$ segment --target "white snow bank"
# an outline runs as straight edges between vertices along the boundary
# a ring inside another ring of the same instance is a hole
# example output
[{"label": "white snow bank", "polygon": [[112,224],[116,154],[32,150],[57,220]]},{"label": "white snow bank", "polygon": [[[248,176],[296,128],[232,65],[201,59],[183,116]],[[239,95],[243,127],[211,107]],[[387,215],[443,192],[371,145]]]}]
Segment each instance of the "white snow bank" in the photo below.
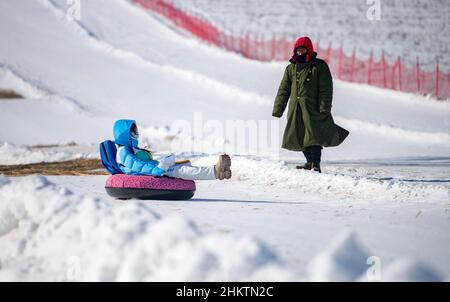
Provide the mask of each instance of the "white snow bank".
[{"label": "white snow bank", "polygon": [[369,268],[366,263],[369,255],[364,246],[363,247],[355,233],[349,231],[345,231],[337,236],[327,249],[326,249],[311,262],[309,266],[310,277],[312,281],[339,281],[339,282],[354,281]]},{"label": "white snow bank", "polygon": [[361,242],[357,234],[350,230],[345,230],[335,237],[333,241],[317,256],[312,261],[308,267],[310,281],[329,282],[329,281],[338,282],[348,282],[357,281],[364,282],[371,281],[375,282],[379,281],[388,282],[439,282],[444,280],[437,270],[419,260],[406,259],[397,260],[392,263],[385,263],[385,259],[372,255]]},{"label": "white snow bank", "polygon": [[63,146],[52,148],[34,148],[26,146],[16,146],[6,142],[0,145],[0,165],[12,165],[27,164],[45,162],[56,162],[72,160],[83,158],[90,159],[98,158],[97,146],[86,146]]},{"label": "white snow bank", "polygon": [[408,259],[404,259],[402,260],[398,260],[391,264],[382,275],[382,281],[389,282],[439,282],[443,281],[443,278],[440,273],[439,273],[422,262],[418,260]]},{"label": "white snow bank", "polygon": [[73,194],[66,189],[60,188],[48,181],[45,177],[35,176],[11,181],[5,178],[0,178],[0,263],[0,280],[9,281],[42,280],[137,281],[159,281],[270,280],[289,280],[293,277],[282,265],[276,256],[262,243],[254,239],[220,234],[204,234],[190,221],[180,216],[162,217],[143,202],[112,202],[101,199],[93,199]]},{"label": "white snow bank", "polygon": [[50,182],[47,178],[40,176],[11,179],[0,176],[0,267],[0,281],[9,281],[198,281],[290,281],[294,280],[345,281],[424,281],[441,280],[440,274],[434,269],[417,261],[395,261],[384,268],[385,261],[381,259],[380,273],[374,272],[379,279],[367,279],[368,272],[375,267],[369,262],[371,255],[361,243],[356,233],[346,231],[336,237],[308,266],[308,274],[302,277],[292,272],[297,268],[287,268],[283,261],[261,241],[244,235],[202,232],[195,223],[181,216],[171,216],[163,217],[152,209],[152,204],[139,201],[113,201],[109,199],[92,198],[75,194]]}]

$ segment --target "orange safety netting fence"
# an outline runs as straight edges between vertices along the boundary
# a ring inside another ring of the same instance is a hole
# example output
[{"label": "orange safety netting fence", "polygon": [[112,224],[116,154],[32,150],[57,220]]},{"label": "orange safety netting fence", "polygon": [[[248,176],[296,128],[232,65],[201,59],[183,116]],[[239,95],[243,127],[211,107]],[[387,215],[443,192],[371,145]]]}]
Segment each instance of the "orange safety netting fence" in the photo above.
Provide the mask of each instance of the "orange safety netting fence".
[{"label": "orange safety netting fence", "polygon": [[[399,56],[394,63],[388,63],[383,52],[381,59],[375,61],[372,53],[368,59],[361,59],[356,57],[356,48],[350,56],[344,52],[342,44],[338,49],[331,48],[331,44],[324,48],[320,47],[320,43],[315,43],[315,48],[320,57],[327,61],[334,76],[341,80],[372,85],[406,92],[426,94],[430,94],[442,99],[450,98],[450,73],[441,72],[437,61],[434,70],[426,71],[419,60],[412,66],[406,65]],[[227,50],[238,53],[247,58],[263,61],[277,61],[289,59],[292,54],[292,46],[295,41],[293,37],[284,36],[278,37],[274,35],[268,39],[259,34],[243,33],[237,35],[226,33],[208,21],[176,7],[172,4],[163,0],[131,0],[134,2],[170,20],[175,26],[188,32],[203,41]]]}]

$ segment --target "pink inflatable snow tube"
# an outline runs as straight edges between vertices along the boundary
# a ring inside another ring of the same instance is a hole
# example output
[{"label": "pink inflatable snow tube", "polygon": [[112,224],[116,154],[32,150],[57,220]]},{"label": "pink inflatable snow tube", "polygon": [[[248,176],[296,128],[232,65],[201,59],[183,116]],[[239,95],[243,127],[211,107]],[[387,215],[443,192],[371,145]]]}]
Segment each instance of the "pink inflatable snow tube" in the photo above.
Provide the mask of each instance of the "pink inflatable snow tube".
[{"label": "pink inflatable snow tube", "polygon": [[116,174],[109,177],[106,182],[105,189],[110,196],[121,199],[129,199],[133,198],[149,200],[150,199],[173,200],[186,200],[192,198],[196,189],[196,185],[194,181],[165,177],[160,177],[137,175]]}]

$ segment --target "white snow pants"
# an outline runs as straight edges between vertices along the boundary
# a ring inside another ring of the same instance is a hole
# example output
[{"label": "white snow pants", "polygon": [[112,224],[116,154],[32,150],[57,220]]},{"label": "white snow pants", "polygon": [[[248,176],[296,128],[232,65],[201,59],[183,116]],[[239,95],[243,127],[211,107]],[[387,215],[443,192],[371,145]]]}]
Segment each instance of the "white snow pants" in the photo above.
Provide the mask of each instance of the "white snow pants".
[{"label": "white snow pants", "polygon": [[189,164],[183,165],[176,165],[169,168],[165,174],[166,176],[188,180],[216,180],[215,171],[215,167],[213,166],[203,167],[193,166]]}]

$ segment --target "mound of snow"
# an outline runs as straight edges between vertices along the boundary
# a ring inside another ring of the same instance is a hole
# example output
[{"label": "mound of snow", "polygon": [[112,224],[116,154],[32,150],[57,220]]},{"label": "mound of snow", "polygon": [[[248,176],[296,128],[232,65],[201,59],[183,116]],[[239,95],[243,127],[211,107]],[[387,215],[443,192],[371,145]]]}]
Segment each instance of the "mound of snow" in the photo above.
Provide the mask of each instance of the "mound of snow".
[{"label": "mound of snow", "polygon": [[405,259],[403,260],[398,260],[388,266],[386,270],[382,275],[382,281],[387,282],[442,282],[443,278],[437,271],[424,263],[420,261],[409,259]]},{"label": "mound of snow", "polygon": [[338,235],[327,248],[312,261],[309,266],[310,277],[312,281],[337,281],[341,282],[350,281],[354,281],[368,269],[367,262],[369,255],[365,248],[361,244],[356,234],[350,231],[345,231]]},{"label": "mound of snow", "polygon": [[[284,281],[301,280],[326,281],[368,281],[366,273],[370,268],[368,260],[370,254],[361,243],[356,233],[346,231],[338,235],[308,266],[309,275],[301,277],[287,268],[283,261],[262,242],[253,238],[220,233],[203,233],[194,222],[181,216],[162,216],[151,208],[151,204],[139,201],[122,202],[105,199],[84,197],[52,183],[46,178],[41,176],[11,179],[0,176],[0,277],[1,281],[79,281]],[[418,262],[405,262],[401,260],[388,266],[380,275],[381,281],[438,281],[443,279],[434,269]]]},{"label": "mound of snow", "polygon": [[[244,181],[252,185],[282,189],[293,189],[297,190],[298,194],[319,194],[324,197],[335,199],[350,200],[383,201],[389,200],[401,202],[425,201],[446,204],[450,195],[450,190],[446,186],[433,184],[408,182],[394,179],[384,180],[372,179],[368,176],[354,176],[341,174],[337,169],[329,171],[324,169],[324,173],[320,174],[309,171],[297,170],[290,167],[283,161],[271,160],[264,158],[251,158],[243,156],[234,156],[232,168],[233,172],[233,179],[239,181]],[[208,156],[193,159],[193,163],[200,165],[207,165],[214,162],[214,157]]]},{"label": "mound of snow", "polygon": [[140,202],[119,203],[101,199],[92,199],[77,195],[55,185],[42,176],[35,176],[11,181],[0,177],[0,261],[1,265],[0,280],[8,281],[17,280],[37,280],[142,281],[162,281],[269,280],[290,280],[292,275],[263,243],[254,239],[228,235],[204,234],[190,221],[180,216],[162,217],[151,209],[147,204]]},{"label": "mound of snow", "polygon": [[310,281],[317,281],[321,282],[326,281],[342,282],[357,281],[361,282],[372,281],[395,282],[438,282],[443,281],[442,276],[432,267],[418,260],[405,259],[397,260],[387,265],[385,269],[381,258],[372,256],[360,241],[357,233],[349,230],[345,230],[336,236],[330,244],[316,257],[311,262],[308,267],[309,277]]}]

